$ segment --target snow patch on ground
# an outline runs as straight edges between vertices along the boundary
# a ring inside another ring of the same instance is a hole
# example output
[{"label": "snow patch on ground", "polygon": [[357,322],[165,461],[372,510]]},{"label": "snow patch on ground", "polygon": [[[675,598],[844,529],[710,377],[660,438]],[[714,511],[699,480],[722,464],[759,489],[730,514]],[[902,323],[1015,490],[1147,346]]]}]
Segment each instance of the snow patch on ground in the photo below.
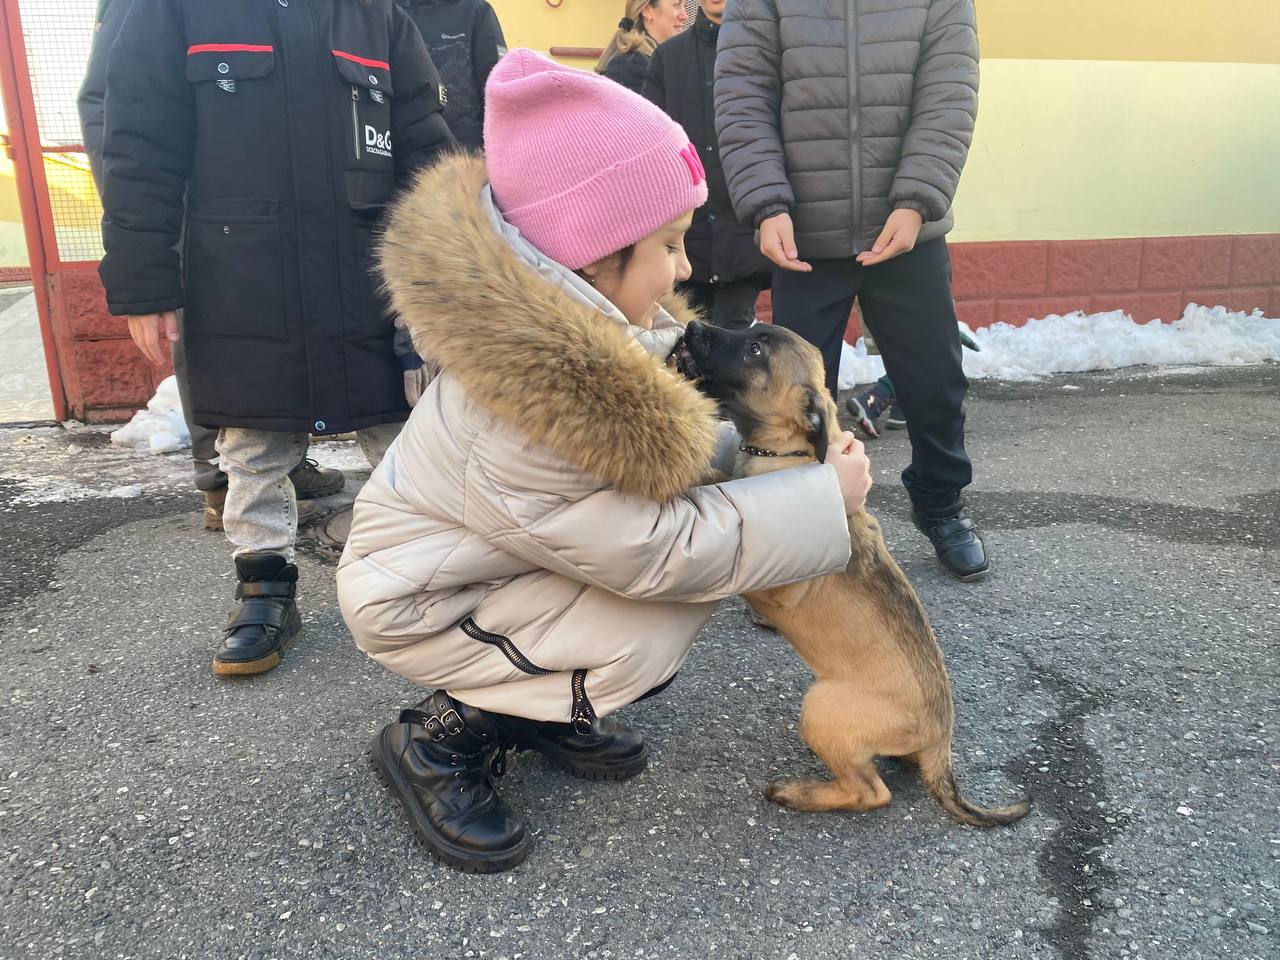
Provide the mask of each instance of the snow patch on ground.
[{"label": "snow patch on ground", "polygon": [[308,453],[321,467],[350,471],[367,471],[371,469],[369,462],[356,441],[328,440],[311,443]]},{"label": "snow patch on ground", "polygon": [[[964,351],[964,371],[972,379],[1033,380],[1049,374],[1143,366],[1179,366],[1184,373],[1189,365],[1241,365],[1280,360],[1280,319],[1268,319],[1258,310],[1251,314],[1190,304],[1181,318],[1170,323],[1154,320],[1141,325],[1121,310],[1089,315],[1080,312],[1044,317],[1017,327],[1000,323],[972,332],[982,351]],[[839,382],[842,389],[873,382],[885,373],[879,356],[868,356],[861,338],[855,346],[843,345]]]},{"label": "snow patch on ground", "polygon": [[154,397],[148,402],[147,408],[136,413],[129,423],[113,432],[111,436],[111,443],[124,447],[154,454],[171,452],[189,447],[192,442],[183,415],[175,377],[171,376],[161,382]]}]

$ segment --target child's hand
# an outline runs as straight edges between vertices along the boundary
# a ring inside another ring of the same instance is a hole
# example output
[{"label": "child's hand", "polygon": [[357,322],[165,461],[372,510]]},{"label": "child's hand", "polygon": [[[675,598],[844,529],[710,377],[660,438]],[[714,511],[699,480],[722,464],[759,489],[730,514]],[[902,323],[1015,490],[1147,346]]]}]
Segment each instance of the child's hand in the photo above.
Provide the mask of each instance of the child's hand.
[{"label": "child's hand", "polygon": [[863,445],[851,432],[845,431],[829,443],[825,462],[835,467],[847,516],[855,514],[863,510],[867,496],[872,486],[869,461]]},{"label": "child's hand", "polygon": [[796,272],[809,272],[813,269],[809,263],[799,260],[794,237],[794,229],[791,217],[786,213],[781,213],[761,221],[759,227],[761,253],[779,267]]},{"label": "child's hand", "polygon": [[883,262],[913,249],[923,224],[923,217],[916,210],[908,208],[898,208],[889,216],[881,233],[870,251],[865,251],[857,255],[855,259],[864,267]]},{"label": "child's hand", "polygon": [[176,342],[179,338],[176,311],[170,310],[152,314],[128,316],[128,324],[131,337],[139,349],[150,362],[157,366],[164,366],[169,360],[169,344]]}]

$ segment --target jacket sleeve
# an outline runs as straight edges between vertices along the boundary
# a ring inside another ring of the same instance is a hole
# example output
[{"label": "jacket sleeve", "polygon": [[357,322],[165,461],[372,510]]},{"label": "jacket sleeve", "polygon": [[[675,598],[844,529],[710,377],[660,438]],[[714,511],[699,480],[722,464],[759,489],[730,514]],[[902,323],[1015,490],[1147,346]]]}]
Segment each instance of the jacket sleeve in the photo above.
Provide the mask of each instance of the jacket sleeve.
[{"label": "jacket sleeve", "polygon": [[489,3],[482,3],[477,25],[472,34],[472,60],[477,91],[480,95],[482,122],[485,87],[490,74],[499,60],[506,52],[506,42],[500,23],[494,10]]},{"label": "jacket sleeve", "polygon": [[632,599],[701,602],[773,587],[843,570],[851,554],[847,522],[834,468],[819,464],[694,489],[668,503],[659,504],[623,494],[581,474],[576,467],[550,458],[544,449],[525,446],[499,428],[479,435],[472,450],[464,519],[466,526],[500,548],[536,566]]},{"label": "jacket sleeve", "polygon": [[645,75],[641,91],[643,96],[663,110],[667,112],[667,94],[665,87],[663,46],[659,44],[651,57]]},{"label": "jacket sleeve", "polygon": [[391,108],[391,122],[393,134],[393,151],[397,184],[407,185],[415,172],[433,162],[441,151],[454,145],[454,140],[444,119],[440,78],[418,29],[406,11],[398,4],[394,4],[390,53],[395,92]]},{"label": "jacket sleeve", "polygon": [[903,144],[901,156],[889,196],[895,208],[905,207],[918,211],[926,221],[941,221],[952,203],[973,136],[977,110],[979,68],[974,0],[934,0],[930,5],[914,86],[911,119]]},{"label": "jacket sleeve", "polygon": [[603,75],[636,93],[641,93],[649,58],[637,51],[614,57],[605,68]]},{"label": "jacket sleeve", "polygon": [[109,311],[115,315],[149,314],[181,307],[185,301],[177,246],[184,216],[184,196],[192,160],[194,132],[192,93],[185,76],[185,37],[172,0],[135,0],[121,23],[118,37],[111,47],[106,72],[106,100],[109,105],[103,124],[103,240],[105,253],[98,269],[106,290]]},{"label": "jacket sleeve", "polygon": [[728,5],[719,36],[715,69],[715,121],[721,160],[737,219],[756,227],[763,219],[794,209],[794,194],[786,172],[779,120],[781,105],[781,51],[776,0],[737,0]]},{"label": "jacket sleeve", "polygon": [[77,98],[77,109],[85,148],[96,187],[100,196],[103,188],[103,131],[107,65],[111,48],[119,32],[121,24],[129,8],[130,0],[104,0],[99,4],[94,33],[84,79]]}]

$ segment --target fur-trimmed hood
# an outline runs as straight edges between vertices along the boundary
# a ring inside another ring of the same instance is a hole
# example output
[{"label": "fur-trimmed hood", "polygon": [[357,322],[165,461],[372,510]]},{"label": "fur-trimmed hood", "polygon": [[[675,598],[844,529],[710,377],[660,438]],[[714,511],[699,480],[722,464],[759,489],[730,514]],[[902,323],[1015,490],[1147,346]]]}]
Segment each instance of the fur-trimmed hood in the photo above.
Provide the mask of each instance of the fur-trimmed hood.
[{"label": "fur-trimmed hood", "polygon": [[502,219],[489,195],[483,159],[457,154],[424,172],[391,211],[378,256],[384,285],[394,310],[409,329],[418,352],[460,383],[469,397],[538,444],[624,492],[664,503],[704,477],[717,438],[716,406],[663,364],[683,325],[694,317],[682,299],[673,296],[651,332],[628,324],[616,308],[572,272],[541,255]]}]

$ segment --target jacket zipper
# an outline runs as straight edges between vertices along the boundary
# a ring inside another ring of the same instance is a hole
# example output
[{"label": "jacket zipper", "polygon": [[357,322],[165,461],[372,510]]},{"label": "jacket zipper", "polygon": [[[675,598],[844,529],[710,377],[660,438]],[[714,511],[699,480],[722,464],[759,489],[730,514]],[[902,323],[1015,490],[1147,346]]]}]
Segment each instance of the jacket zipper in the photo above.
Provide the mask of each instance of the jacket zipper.
[{"label": "jacket zipper", "polygon": [[472,618],[468,618],[461,622],[462,631],[473,639],[499,648],[514,666],[523,673],[536,676],[549,675],[556,672],[537,665],[524,656],[508,637],[487,631],[479,627]]},{"label": "jacket zipper", "polygon": [[357,106],[359,98],[358,87],[352,84],[351,91],[352,97],[351,110],[352,118],[353,140],[354,159],[358,162],[361,158],[360,153],[360,138],[359,133],[358,110]]},{"label": "jacket zipper", "polygon": [[579,733],[586,734],[591,732],[593,723],[596,719],[596,714],[585,690],[585,682],[588,670],[584,669],[573,670],[572,679],[572,698],[571,723]]},{"label": "jacket zipper", "polygon": [[853,255],[862,252],[863,220],[860,174],[860,137],[858,99],[859,93],[857,15],[857,0],[846,0],[849,85],[850,162],[851,192],[853,207]]}]

